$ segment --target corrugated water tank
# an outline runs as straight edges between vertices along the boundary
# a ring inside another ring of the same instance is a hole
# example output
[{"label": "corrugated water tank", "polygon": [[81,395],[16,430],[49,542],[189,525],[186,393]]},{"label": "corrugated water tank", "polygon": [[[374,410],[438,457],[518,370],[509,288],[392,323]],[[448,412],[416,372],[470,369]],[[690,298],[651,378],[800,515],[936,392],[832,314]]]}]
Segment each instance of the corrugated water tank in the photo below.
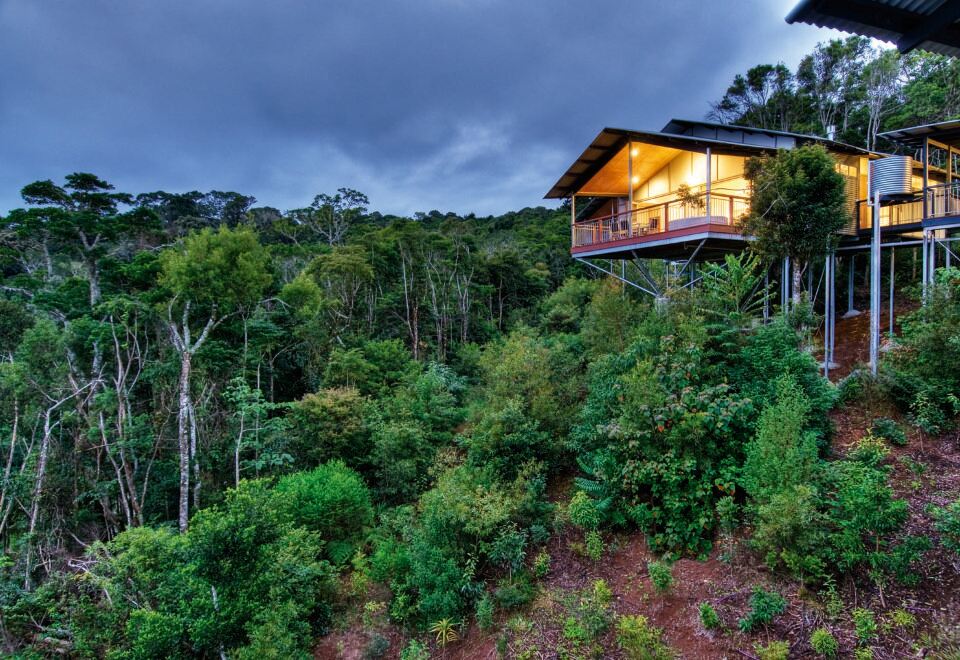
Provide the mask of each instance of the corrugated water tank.
[{"label": "corrugated water tank", "polygon": [[870,161],[870,196],[872,197],[875,192],[879,192],[881,196],[908,196],[912,194],[913,159],[908,156],[890,156]]}]

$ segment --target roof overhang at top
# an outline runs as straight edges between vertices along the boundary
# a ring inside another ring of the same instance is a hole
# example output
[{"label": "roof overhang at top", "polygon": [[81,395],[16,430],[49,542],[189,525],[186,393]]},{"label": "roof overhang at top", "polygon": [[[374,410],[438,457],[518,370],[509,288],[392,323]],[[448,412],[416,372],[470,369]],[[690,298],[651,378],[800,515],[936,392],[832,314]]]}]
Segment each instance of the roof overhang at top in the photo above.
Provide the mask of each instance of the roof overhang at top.
[{"label": "roof overhang at top", "polygon": [[951,120],[942,122],[900,129],[879,133],[877,137],[882,137],[910,146],[917,147],[922,146],[923,142],[927,138],[952,146],[960,146],[960,120]]},{"label": "roof overhang at top", "polygon": [[783,148],[791,148],[799,144],[822,143],[834,151],[866,155],[870,153],[859,148],[815,136],[707,122],[674,119],[667,124],[662,132],[604,128],[547,193],[544,199],[557,199],[568,198],[577,192],[630,142],[635,142],[680,150],[704,153],[709,148],[714,154],[753,156]]},{"label": "roof overhang at top", "polygon": [[960,58],[960,0],[801,0],[785,19],[789,23],[803,23],[862,35],[894,43],[902,54],[917,49]]}]

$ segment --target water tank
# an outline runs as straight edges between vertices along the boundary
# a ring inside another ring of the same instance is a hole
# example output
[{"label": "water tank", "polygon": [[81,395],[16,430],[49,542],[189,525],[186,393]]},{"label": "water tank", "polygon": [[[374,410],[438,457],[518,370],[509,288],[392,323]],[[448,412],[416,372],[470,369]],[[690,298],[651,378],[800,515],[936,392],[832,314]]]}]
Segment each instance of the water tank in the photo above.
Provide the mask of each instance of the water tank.
[{"label": "water tank", "polygon": [[894,197],[909,196],[913,194],[912,184],[913,162],[912,158],[908,156],[889,156],[870,162],[870,197],[873,197],[874,192],[879,192],[882,197]]}]

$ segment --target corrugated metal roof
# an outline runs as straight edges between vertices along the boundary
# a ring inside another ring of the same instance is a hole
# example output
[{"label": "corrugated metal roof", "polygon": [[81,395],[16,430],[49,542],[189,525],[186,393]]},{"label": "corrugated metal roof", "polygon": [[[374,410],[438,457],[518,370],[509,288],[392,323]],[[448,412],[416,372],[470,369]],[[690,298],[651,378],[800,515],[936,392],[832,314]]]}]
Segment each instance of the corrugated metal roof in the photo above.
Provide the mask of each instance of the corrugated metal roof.
[{"label": "corrugated metal roof", "polygon": [[960,28],[957,23],[960,18],[960,0],[802,0],[786,17],[788,23],[804,23],[871,37],[894,43],[905,53],[914,48],[960,58]]},{"label": "corrugated metal roof", "polygon": [[952,146],[960,146],[960,119],[923,125],[893,130],[878,134],[878,137],[883,137],[906,145],[915,146],[922,144],[925,136]]}]

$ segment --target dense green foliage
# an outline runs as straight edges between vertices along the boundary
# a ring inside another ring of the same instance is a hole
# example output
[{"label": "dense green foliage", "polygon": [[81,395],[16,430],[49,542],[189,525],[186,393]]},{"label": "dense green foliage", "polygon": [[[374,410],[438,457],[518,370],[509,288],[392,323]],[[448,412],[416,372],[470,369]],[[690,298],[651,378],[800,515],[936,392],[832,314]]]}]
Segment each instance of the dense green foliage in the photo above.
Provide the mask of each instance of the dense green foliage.
[{"label": "dense green foliage", "polygon": [[[0,489],[0,631],[5,653],[82,657],[306,657],[337,616],[377,593],[370,611],[412,633],[431,631],[450,643],[471,615],[485,629],[533,602],[555,568],[554,542],[598,563],[626,531],[641,530],[661,560],[647,567],[655,590],[667,593],[675,582],[670,563],[681,556],[705,556],[720,538],[728,560],[738,539],[771,567],[811,585],[911,583],[929,540],[905,534],[908,507],[891,489],[889,446],[908,443],[903,428],[883,418],[842,458],[832,454],[829,416],[838,399],[790,317],[762,318],[765,289],[761,250],[702,265],[702,283],[657,305],[613,280],[597,280],[569,258],[567,212],[537,208],[485,219],[433,212],[402,219],[368,211],[364,195],[346,188],[284,213],[235,192],[121,194],[91,174],[73,174],[61,186],[45,180],[23,188],[24,206],[3,218],[0,318],[0,428],[4,471]],[[924,307],[904,320],[901,346],[887,355],[878,382],[851,379],[842,388],[848,401],[869,385],[890,397],[928,435],[950,427],[960,405],[960,375],[942,365],[960,362],[960,273],[942,268]],[[864,123],[861,92],[825,88],[818,66],[848,67],[866,45],[850,40],[824,46],[792,77],[778,67],[753,71],[729,92],[723,109],[761,123],[807,104],[803,121],[843,118],[848,132]],[[799,150],[755,170],[773,195],[794,198],[792,235],[770,234],[803,259],[821,248],[835,223],[836,177],[823,150]],[[610,588],[601,580],[564,602],[563,645],[588,653],[607,632],[630,658],[671,657],[659,631],[640,616],[614,617]],[[910,111],[921,116],[923,93],[954,98],[940,78],[955,66],[932,57],[884,58],[868,66],[915,64],[899,93],[917,100]],[[758,588],[740,625],[747,632],[767,626],[787,605],[782,596]],[[952,551],[960,547],[957,503],[935,511],[939,541]],[[741,107],[754,87],[780,86],[762,106]],[[718,612],[704,602],[699,611],[706,629],[722,628]],[[367,655],[383,654],[391,642],[379,632],[369,640]],[[415,639],[401,657],[424,658],[429,649]],[[815,633],[819,654],[836,653],[827,636]],[[796,211],[827,190],[810,218]],[[761,654],[781,654],[783,645],[769,639]]]}]

